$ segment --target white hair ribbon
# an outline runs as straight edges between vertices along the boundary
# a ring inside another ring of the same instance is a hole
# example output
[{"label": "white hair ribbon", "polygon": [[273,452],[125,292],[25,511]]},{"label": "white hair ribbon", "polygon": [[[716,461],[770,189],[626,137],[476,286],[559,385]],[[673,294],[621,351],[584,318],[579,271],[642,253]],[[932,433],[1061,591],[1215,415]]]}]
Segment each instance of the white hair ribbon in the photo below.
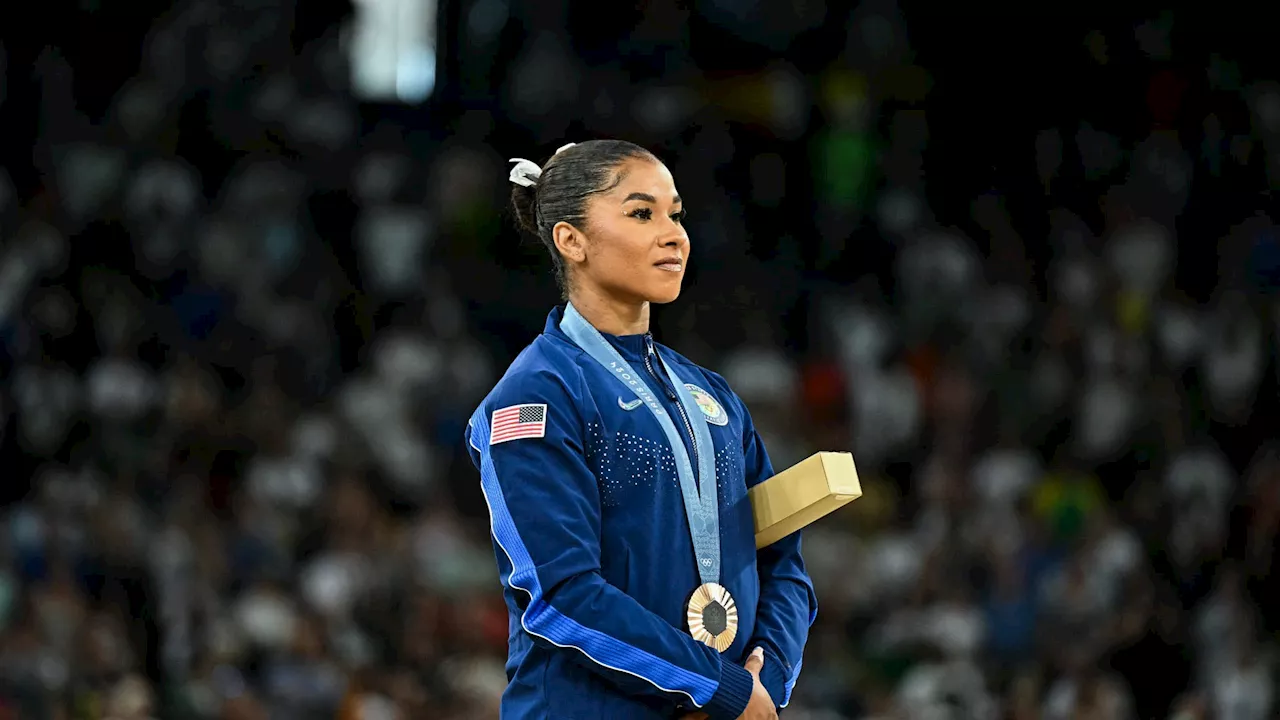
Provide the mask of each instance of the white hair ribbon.
[{"label": "white hair ribbon", "polygon": [[513,158],[508,161],[516,163],[512,168],[510,172],[509,178],[512,183],[525,187],[535,187],[541,175],[541,168],[535,163],[529,160],[520,158]]},{"label": "white hair ribbon", "polygon": [[[509,179],[513,183],[526,187],[535,187],[542,173],[541,167],[529,160],[520,158],[512,158],[508,161],[516,163],[510,171]],[[576,145],[576,143],[568,143],[556,150],[556,155]]]}]

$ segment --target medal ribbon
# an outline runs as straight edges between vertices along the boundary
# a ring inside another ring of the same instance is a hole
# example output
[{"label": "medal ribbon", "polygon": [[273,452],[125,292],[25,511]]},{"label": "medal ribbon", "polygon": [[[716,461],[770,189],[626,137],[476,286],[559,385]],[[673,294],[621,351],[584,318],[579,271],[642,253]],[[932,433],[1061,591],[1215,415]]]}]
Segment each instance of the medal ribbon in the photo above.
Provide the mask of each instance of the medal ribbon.
[{"label": "medal ribbon", "polygon": [[718,490],[714,459],[714,445],[706,421],[698,422],[702,413],[691,393],[674,373],[670,363],[661,363],[688,418],[698,458],[698,470],[696,476],[685,445],[670,414],[648,387],[641,374],[636,372],[621,355],[572,305],[568,303],[560,327],[575,343],[633,392],[653,414],[664,432],[674,455],[699,576],[703,584],[719,582],[721,557],[718,521]]}]

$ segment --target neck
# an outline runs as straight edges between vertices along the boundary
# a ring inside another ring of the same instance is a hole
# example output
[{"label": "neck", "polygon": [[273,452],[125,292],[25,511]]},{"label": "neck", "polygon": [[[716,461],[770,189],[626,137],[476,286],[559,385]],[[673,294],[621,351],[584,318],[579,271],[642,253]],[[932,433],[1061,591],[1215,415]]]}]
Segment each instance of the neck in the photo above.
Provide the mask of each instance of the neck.
[{"label": "neck", "polygon": [[630,335],[647,333],[649,329],[650,305],[647,301],[637,303],[612,298],[594,288],[580,290],[571,294],[570,301],[576,310],[594,327],[601,332],[614,335]]}]

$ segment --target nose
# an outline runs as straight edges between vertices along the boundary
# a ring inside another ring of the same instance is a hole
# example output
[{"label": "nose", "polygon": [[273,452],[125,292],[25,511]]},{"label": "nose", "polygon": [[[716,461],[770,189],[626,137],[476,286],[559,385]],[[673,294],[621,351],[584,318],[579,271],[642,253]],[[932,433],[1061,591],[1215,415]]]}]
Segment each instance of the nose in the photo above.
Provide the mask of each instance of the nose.
[{"label": "nose", "polygon": [[689,241],[686,230],[679,224],[672,223],[672,227],[661,237],[659,243],[662,247],[671,248],[676,248],[688,243]]}]

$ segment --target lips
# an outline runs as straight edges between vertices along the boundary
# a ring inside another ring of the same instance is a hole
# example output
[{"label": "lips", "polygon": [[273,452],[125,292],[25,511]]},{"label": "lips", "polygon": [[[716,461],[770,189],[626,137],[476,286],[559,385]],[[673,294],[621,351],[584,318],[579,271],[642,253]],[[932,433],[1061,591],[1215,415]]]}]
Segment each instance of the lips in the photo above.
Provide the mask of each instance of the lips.
[{"label": "lips", "polygon": [[680,272],[683,268],[683,260],[678,256],[669,256],[654,263],[654,266],[660,269],[671,272]]}]

